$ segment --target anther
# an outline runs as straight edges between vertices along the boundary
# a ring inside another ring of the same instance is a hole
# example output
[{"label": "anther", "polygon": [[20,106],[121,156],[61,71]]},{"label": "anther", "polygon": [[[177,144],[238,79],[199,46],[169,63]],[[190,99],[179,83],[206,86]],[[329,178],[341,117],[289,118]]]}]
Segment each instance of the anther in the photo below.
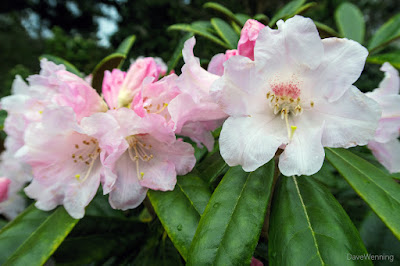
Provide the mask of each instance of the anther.
[{"label": "anther", "polygon": [[312,101],[311,100],[310,105],[313,109],[314,105],[314,102]]},{"label": "anther", "polygon": [[79,149],[79,145],[77,144],[75,144],[75,148],[78,149]]}]

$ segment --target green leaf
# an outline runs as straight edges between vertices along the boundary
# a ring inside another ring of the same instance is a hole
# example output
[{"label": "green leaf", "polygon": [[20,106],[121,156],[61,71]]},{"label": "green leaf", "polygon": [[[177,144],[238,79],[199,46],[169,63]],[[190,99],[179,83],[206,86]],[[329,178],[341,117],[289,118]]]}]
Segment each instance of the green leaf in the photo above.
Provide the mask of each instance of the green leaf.
[{"label": "green leaf", "polygon": [[219,12],[223,14],[230,19],[235,22],[241,24],[243,27],[243,23],[242,25],[241,22],[230,10],[223,6],[217,3],[213,2],[208,2],[203,5],[203,8],[209,8]]},{"label": "green leaf", "polygon": [[211,23],[218,34],[225,42],[229,45],[230,49],[235,49],[239,40],[239,36],[230,25],[221,19],[217,18],[211,18]]},{"label": "green leaf", "polygon": [[353,4],[346,2],[344,2],[336,9],[335,14],[335,21],[340,33],[345,37],[356,41],[363,44],[365,32],[365,23],[363,15],[359,8]]},{"label": "green leaf", "polygon": [[187,24],[175,24],[168,27],[168,30],[176,30],[190,32],[206,38],[227,49],[229,49],[229,46],[220,39],[211,33],[203,27],[202,27],[198,24],[191,25]]},{"label": "green leaf", "polygon": [[389,176],[376,167],[349,151],[344,149],[338,149],[326,148],[326,157],[347,181],[351,186],[382,220],[389,228],[398,239],[400,239],[400,184],[397,183]]},{"label": "green leaf", "polygon": [[221,156],[219,151],[217,151],[210,156],[206,158],[199,164],[198,164],[196,168],[203,179],[204,180],[209,184],[211,184],[217,180],[219,176],[223,175],[228,171],[229,167],[222,157]]},{"label": "green leaf", "polygon": [[246,14],[236,13],[235,15],[236,19],[240,22],[239,25],[243,27],[247,20],[252,18]]},{"label": "green leaf", "polygon": [[181,255],[186,260],[188,255],[188,251],[197,227],[201,216],[210,197],[211,197],[211,193],[206,183],[200,178],[194,175],[190,174],[185,176],[179,176],[174,190],[166,192],[148,190],[148,196],[153,206],[155,211],[168,235]]},{"label": "green leaf", "polygon": [[104,72],[107,70],[111,70],[115,68],[117,68],[122,64],[126,57],[126,55],[119,53],[114,53],[106,57],[99,63],[98,63],[93,72],[92,87],[99,93],[101,93],[102,88],[102,84],[104,76]]},{"label": "green leaf", "polygon": [[312,2],[308,3],[302,6],[295,11],[295,12],[288,16],[289,17],[291,17],[295,15],[302,14],[312,9],[318,5],[319,4],[315,2]]},{"label": "green leaf", "polygon": [[241,28],[237,23],[233,22],[231,22],[231,25],[235,32],[240,36],[241,32]]},{"label": "green leaf", "polygon": [[343,37],[340,34],[330,27],[324,24],[317,21],[314,21],[315,24],[321,36],[322,35],[324,37]]},{"label": "green leaf", "polygon": [[388,62],[393,66],[399,69],[400,69],[400,51],[397,51],[397,52],[382,54],[375,55],[369,56],[367,58],[367,62],[370,63],[382,65],[383,63]]},{"label": "green leaf", "polygon": [[268,202],[270,198],[274,172],[274,162],[272,159],[269,163],[250,173],[244,172],[240,166],[235,167],[230,169],[224,177],[214,192],[201,218],[189,252],[188,261],[187,265],[230,265],[234,262],[235,265],[249,265],[253,253],[257,244],[266,213]]},{"label": "green leaf", "polygon": [[189,32],[190,33],[185,34],[180,40],[173,53],[171,57],[168,62],[168,68],[167,73],[169,73],[175,68],[179,61],[182,57],[182,50],[186,41],[187,40],[193,36],[193,33]]},{"label": "green leaf", "polygon": [[371,39],[368,45],[368,48],[370,52],[377,50],[378,48],[382,48],[398,38],[400,38],[400,14],[397,14],[389,20],[383,25],[378,29]]},{"label": "green leaf", "polygon": [[136,39],[136,36],[134,35],[132,35],[128,37],[124,39],[124,40],[118,47],[116,51],[116,53],[118,53],[123,54],[127,56],[133,45]]},{"label": "green leaf", "polygon": [[347,259],[347,254],[361,255],[367,253],[359,234],[355,227],[346,213],[330,192],[326,188],[311,177],[282,177],[275,191],[270,218],[269,239],[269,261],[271,265],[372,265],[370,261],[353,261]]},{"label": "green leaf", "polygon": [[84,76],[74,65],[67,61],[59,57],[52,55],[46,54],[42,54],[39,59],[41,59],[45,58],[55,63],[56,64],[63,64],[66,68],[66,70],[80,77],[84,77]]},{"label": "green leaf", "polygon": [[291,15],[294,15],[296,11],[300,9],[305,2],[307,0],[293,0],[287,4],[282,8],[276,12],[274,16],[272,18],[269,24],[270,27],[274,26],[277,21]]},{"label": "green leaf", "polygon": [[[23,242],[18,248],[7,260],[3,265],[40,265],[44,264],[62,242],[78,221],[70,216],[63,207],[58,207],[54,212],[50,213],[41,211],[32,206],[19,216],[8,226],[7,226],[0,231],[0,237],[1,235],[0,243],[11,236],[13,238],[17,237],[19,243]],[[9,240],[6,240],[8,246]]]}]

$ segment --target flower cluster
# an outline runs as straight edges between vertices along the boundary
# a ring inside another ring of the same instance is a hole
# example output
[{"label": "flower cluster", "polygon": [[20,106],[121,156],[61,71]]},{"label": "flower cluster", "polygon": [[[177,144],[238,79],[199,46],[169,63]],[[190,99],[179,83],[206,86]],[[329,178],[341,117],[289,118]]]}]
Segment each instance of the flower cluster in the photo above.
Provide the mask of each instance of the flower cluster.
[{"label": "flower cluster", "polygon": [[137,207],[144,199],[148,189],[165,191],[174,189],[177,175],[184,175],[192,170],[196,162],[193,147],[175,135],[185,136],[212,151],[215,140],[210,132],[223,124],[219,141],[221,155],[230,166],[241,165],[245,171],[253,171],[279,154],[279,169],[283,175],[312,175],[321,168],[324,160],[324,147],[350,147],[367,144],[381,163],[391,171],[400,171],[400,144],[398,140],[400,125],[399,77],[397,71],[387,63],[382,68],[387,76],[376,91],[364,95],[353,84],[361,74],[368,52],[363,46],[351,40],[335,38],[320,39],[316,26],[311,19],[296,16],[284,22],[277,21],[278,29],[272,29],[254,20],[248,20],[242,30],[237,49],[213,56],[207,70],[202,68],[199,59],[194,56],[195,37],[186,41],[182,53],[185,63],[179,76],[173,73],[168,74],[165,64],[155,58],[138,58],[126,72],[116,69],[105,71],[101,96],[85,80],[67,71],[65,67],[42,59],[40,74],[28,77],[28,85],[18,76],[13,83],[13,95],[1,99],[1,108],[9,112],[4,126],[7,136],[0,170],[0,211],[13,217],[19,209],[12,204],[21,204],[21,199],[16,193],[26,182],[33,181],[25,189],[26,194],[37,201],[35,206],[46,211],[62,204],[75,219],[83,217],[85,208],[93,198],[101,184],[104,194],[109,194],[110,206],[124,210]]},{"label": "flower cluster", "polygon": [[[191,171],[196,163],[193,146],[176,138],[175,133],[190,137],[200,145],[204,143],[210,150],[214,144],[210,131],[221,125],[221,121],[226,115],[214,104],[207,102],[207,90],[200,95],[180,87],[180,80],[185,79],[189,86],[192,81],[186,77],[189,73],[179,76],[171,74],[157,80],[166,73],[166,66],[153,58],[140,58],[134,62],[126,73],[117,69],[106,71],[101,96],[83,79],[65,70],[64,66],[55,64],[46,60],[41,60],[41,74],[28,77],[28,85],[18,76],[13,84],[13,95],[2,99],[2,108],[8,111],[5,128],[8,135],[2,163],[3,168],[12,169],[5,164],[12,162],[20,173],[25,167],[27,175],[5,171],[0,172],[8,178],[1,178],[0,189],[2,203],[9,203],[15,191],[21,188],[20,184],[33,179],[25,189],[26,194],[37,201],[36,206],[43,210],[50,210],[62,204],[70,215],[76,218],[82,218],[86,207],[93,198],[101,183],[104,194],[109,194],[110,205],[114,208],[124,210],[138,206],[144,199],[148,189],[161,190],[173,190],[176,182],[176,176],[185,174]],[[207,113],[197,115],[197,111]],[[21,181],[16,177],[26,177]],[[182,116],[182,110],[187,111]]]}]

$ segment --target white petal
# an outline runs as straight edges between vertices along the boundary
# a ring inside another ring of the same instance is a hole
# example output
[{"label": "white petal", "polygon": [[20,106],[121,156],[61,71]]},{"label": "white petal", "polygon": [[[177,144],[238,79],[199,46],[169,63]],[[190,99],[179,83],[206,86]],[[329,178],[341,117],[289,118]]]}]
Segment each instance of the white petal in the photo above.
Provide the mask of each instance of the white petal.
[{"label": "white petal", "polygon": [[399,93],[400,85],[400,81],[399,72],[392,66],[388,63],[384,63],[380,69],[380,70],[385,72],[385,77],[381,82],[379,85],[379,89],[381,93],[388,94],[397,94]]},{"label": "white petal", "polygon": [[368,54],[368,50],[353,40],[335,38],[327,38],[322,41],[324,48],[324,56],[320,66],[313,72],[313,76],[319,80],[315,85],[315,90],[320,91],[329,98],[329,101],[334,101],[340,98],[359,77],[364,67],[365,61]]},{"label": "white petal", "polygon": [[393,139],[393,140],[383,143],[372,141],[368,143],[368,147],[381,164],[384,165],[387,170],[392,173],[400,172],[400,141],[396,139]]},{"label": "white petal", "polygon": [[279,158],[279,169],[283,175],[287,176],[300,175],[313,175],[321,169],[325,156],[323,147],[321,140],[323,128],[323,124],[317,123],[311,120],[305,115],[303,115],[295,119],[297,128],[293,135],[292,140],[289,142],[284,151]]},{"label": "white petal", "polygon": [[381,113],[381,110],[378,103],[367,97],[355,87],[351,86],[350,88],[341,98],[334,102],[330,103],[323,98],[318,100],[312,110],[315,120],[323,120],[325,123],[325,128],[322,137],[322,142],[323,146],[332,147],[344,147],[346,148],[358,145],[365,145],[374,137],[375,133]]},{"label": "white petal", "polygon": [[249,172],[255,170],[272,159],[279,146],[283,143],[287,141],[286,128],[284,123],[279,116],[269,116],[256,115],[251,117],[231,117],[226,120],[221,131],[219,142],[221,155],[229,166],[241,165],[245,171]]}]

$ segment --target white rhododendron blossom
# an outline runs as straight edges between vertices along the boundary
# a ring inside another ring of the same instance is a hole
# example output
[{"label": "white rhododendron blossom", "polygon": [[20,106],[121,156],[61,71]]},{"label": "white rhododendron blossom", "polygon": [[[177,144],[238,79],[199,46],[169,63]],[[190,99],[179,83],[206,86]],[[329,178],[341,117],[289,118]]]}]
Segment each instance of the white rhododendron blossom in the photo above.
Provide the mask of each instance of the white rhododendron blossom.
[{"label": "white rhododendron blossom", "polygon": [[374,155],[382,165],[384,165],[391,173],[400,172],[400,142],[398,138],[400,135],[400,97],[399,93],[400,87],[400,79],[398,71],[388,63],[385,63],[380,69],[385,72],[385,77],[380,84],[379,87],[372,92],[365,94],[379,103],[382,109],[382,116],[379,122],[378,128],[377,128],[374,140],[370,141],[368,145]]},{"label": "white rhododendron blossom", "polygon": [[366,96],[352,85],[360,76],[368,53],[366,49],[358,43],[348,39],[330,38],[321,40],[315,25],[311,19],[296,16],[284,22],[279,20],[277,30],[266,27],[260,30],[254,49],[254,60],[239,55],[231,57],[224,65],[225,70],[223,76],[213,84],[212,88],[214,97],[229,117],[224,124],[220,136],[220,147],[221,155],[230,166],[241,165],[245,171],[253,171],[272,159],[279,147],[285,147],[279,159],[279,169],[285,176],[298,175],[312,175],[321,168],[324,160],[324,147],[349,147],[366,144],[373,138],[381,112],[378,104]]}]

